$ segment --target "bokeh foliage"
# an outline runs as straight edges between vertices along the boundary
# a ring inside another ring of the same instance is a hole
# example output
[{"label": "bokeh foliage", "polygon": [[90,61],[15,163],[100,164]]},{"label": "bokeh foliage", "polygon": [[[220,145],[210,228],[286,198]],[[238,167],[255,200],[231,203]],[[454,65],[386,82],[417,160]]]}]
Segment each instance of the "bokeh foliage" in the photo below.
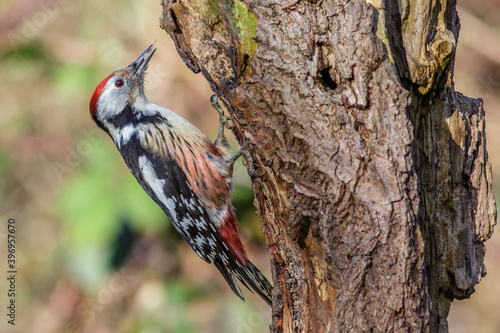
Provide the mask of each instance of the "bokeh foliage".
[{"label": "bokeh foliage", "polygon": [[[245,291],[249,302],[242,303],[230,290],[216,268],[203,262],[177,234],[164,214],[144,192],[127,169],[110,138],[95,126],[89,115],[88,102],[96,85],[112,71],[129,64],[155,39],[158,49],[151,63],[147,83],[147,95],[151,101],[175,110],[214,139],[218,129],[218,116],[208,103],[211,92],[203,78],[189,71],[178,57],[170,39],[157,25],[161,9],[159,3],[97,1],[79,2],[46,0],[36,1],[4,2],[0,10],[0,79],[2,104],[0,116],[0,210],[2,221],[12,217],[16,219],[18,243],[17,251],[18,321],[14,331],[4,320],[0,321],[0,332],[230,332],[241,329],[246,332],[262,332],[270,322],[270,311],[259,298]],[[242,162],[237,162],[234,199],[245,243],[252,259],[269,276],[269,262],[253,203],[253,193]],[[0,257],[4,258],[5,246],[0,246]],[[2,278],[0,290],[5,290]]]}]

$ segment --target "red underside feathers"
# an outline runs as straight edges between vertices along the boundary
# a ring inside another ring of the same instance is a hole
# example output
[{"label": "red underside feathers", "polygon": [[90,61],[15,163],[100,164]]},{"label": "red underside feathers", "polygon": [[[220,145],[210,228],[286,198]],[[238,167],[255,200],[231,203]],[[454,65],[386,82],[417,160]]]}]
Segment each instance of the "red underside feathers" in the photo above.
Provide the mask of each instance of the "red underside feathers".
[{"label": "red underside feathers", "polygon": [[222,226],[217,229],[221,237],[225,243],[228,247],[231,253],[242,265],[246,267],[248,265],[248,261],[244,247],[238,235],[238,222],[233,212],[230,209]]}]

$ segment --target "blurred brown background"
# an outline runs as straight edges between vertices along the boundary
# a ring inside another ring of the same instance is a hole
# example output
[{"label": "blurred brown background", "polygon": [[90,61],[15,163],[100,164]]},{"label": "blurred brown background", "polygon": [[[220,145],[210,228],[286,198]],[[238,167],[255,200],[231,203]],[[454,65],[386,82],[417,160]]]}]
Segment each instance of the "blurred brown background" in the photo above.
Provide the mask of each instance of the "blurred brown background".
[{"label": "blurred brown background", "polygon": [[[218,118],[209,101],[211,91],[203,78],[190,72],[179,58],[169,37],[157,24],[162,9],[158,1],[145,2],[96,0],[87,1],[49,0],[13,0],[0,2],[0,199],[0,261],[0,316],[0,332],[263,332],[268,330],[270,311],[258,297],[245,290],[248,301],[243,303],[232,293],[216,269],[205,263],[179,238],[162,213],[140,188],[126,168],[110,139],[93,124],[88,112],[88,103],[95,86],[109,73],[130,63],[155,39],[158,49],[150,65],[146,94],[152,102],[170,108],[188,119],[212,138],[216,137]],[[489,159],[493,164],[494,176],[500,174],[500,145],[495,144],[500,133],[500,0],[475,1],[460,1],[459,13],[462,23],[455,69],[455,89],[468,96],[483,98],[486,111]],[[469,300],[453,302],[450,315],[450,332],[500,332],[500,234],[496,233],[487,244],[486,264],[488,273]],[[269,262],[252,202],[253,198],[249,180],[240,162],[236,171],[234,202],[241,225],[241,233],[252,260],[270,279]],[[16,219],[17,318],[15,327],[7,324],[6,246],[8,218]],[[495,181],[495,193],[499,193],[500,183]]]}]

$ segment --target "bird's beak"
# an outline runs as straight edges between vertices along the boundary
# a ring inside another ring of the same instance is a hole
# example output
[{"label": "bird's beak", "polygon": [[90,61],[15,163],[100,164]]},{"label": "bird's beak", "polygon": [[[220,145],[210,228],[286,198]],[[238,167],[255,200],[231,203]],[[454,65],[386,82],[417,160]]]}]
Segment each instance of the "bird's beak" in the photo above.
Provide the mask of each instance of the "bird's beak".
[{"label": "bird's beak", "polygon": [[130,65],[134,70],[135,70],[134,75],[139,75],[145,72],[146,69],[149,62],[153,55],[156,50],[156,48],[154,48],[154,43],[153,43],[141,54],[137,60]]}]

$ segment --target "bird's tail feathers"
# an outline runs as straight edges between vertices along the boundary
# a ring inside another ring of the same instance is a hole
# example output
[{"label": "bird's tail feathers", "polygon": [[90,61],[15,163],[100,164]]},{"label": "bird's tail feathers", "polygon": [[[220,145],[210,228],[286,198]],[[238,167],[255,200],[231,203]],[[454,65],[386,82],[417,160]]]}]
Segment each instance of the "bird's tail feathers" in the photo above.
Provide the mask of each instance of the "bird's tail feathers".
[{"label": "bird's tail feathers", "polygon": [[221,273],[235,294],[243,300],[245,300],[235,278],[236,276],[240,282],[251,291],[257,293],[270,307],[272,304],[272,286],[270,283],[257,267],[256,267],[248,260],[246,266],[241,265],[238,261],[234,260],[231,268],[216,260],[214,263]]},{"label": "bird's tail feathers", "polygon": [[222,262],[218,261],[214,261],[214,264],[218,269],[234,293],[244,301],[245,301],[243,294],[236,281],[233,274],[231,272]]}]

